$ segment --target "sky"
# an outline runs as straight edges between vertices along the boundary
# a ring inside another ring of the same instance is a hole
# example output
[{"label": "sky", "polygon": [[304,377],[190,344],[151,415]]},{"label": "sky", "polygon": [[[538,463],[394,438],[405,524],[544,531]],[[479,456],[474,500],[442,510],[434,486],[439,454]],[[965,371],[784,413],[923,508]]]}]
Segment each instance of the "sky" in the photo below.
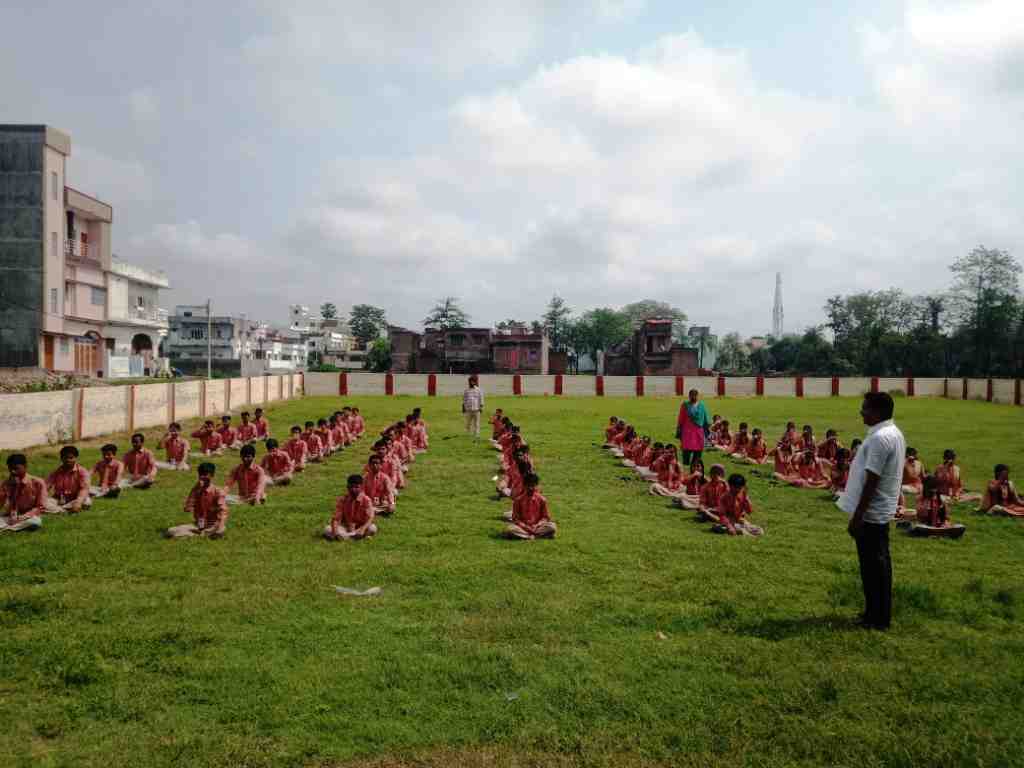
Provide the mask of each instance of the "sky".
[{"label": "sky", "polygon": [[1024,255],[1020,127],[1024,122],[1024,4],[1018,0],[845,0],[837,3],[658,0],[378,0],[368,2],[239,0],[81,4],[7,0],[3,14],[1,122],[50,124],[72,135],[67,183],[114,205],[114,250],[123,260],[166,270],[172,285],[162,304],[213,302],[216,310],[286,324],[289,304],[382,305],[391,323],[417,328],[437,297],[458,296],[475,325],[538,318],[556,292],[576,311],[652,298],[681,307],[693,324],[749,335],[770,332],[775,272],[782,272],[787,332],[823,322],[822,304],[833,294],[898,287],[915,294],[946,289],[951,261],[980,244]]}]

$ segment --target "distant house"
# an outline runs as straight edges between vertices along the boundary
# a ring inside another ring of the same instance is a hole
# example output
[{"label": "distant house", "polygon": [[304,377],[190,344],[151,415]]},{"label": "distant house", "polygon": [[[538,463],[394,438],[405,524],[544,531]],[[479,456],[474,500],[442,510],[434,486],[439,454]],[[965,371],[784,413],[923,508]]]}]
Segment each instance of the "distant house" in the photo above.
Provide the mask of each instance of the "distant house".
[{"label": "distant house", "polygon": [[698,371],[698,349],[674,342],[672,337],[673,323],[672,319],[649,319],[640,324],[629,339],[606,353],[604,359],[604,372],[608,375],[696,375]]},{"label": "distant house", "polygon": [[422,333],[391,325],[388,330],[393,372],[424,373],[521,373],[545,374],[549,372],[549,343],[546,334],[529,332],[525,327],[499,330],[477,327],[466,327],[446,329],[427,329]]}]

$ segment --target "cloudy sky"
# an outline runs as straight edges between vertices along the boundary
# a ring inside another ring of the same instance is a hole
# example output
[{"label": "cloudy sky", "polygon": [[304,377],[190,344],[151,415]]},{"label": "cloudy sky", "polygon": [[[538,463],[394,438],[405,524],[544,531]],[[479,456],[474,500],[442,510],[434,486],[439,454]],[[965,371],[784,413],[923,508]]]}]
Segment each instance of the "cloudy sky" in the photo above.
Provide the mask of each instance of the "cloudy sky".
[{"label": "cloudy sky", "polygon": [[7,0],[3,13],[1,122],[46,122],[72,135],[69,183],[115,206],[114,252],[141,265],[166,268],[174,286],[164,304],[213,299],[219,309],[284,322],[289,303],[374,303],[388,308],[390,321],[416,327],[437,296],[458,295],[476,323],[536,318],[556,291],[578,310],[654,297],[681,306],[695,323],[751,334],[769,330],[774,273],[783,272],[787,331],[818,323],[828,294],[898,286],[920,293],[947,286],[949,261],[980,243],[1024,256],[1021,127],[1024,122],[1024,3],[1019,0],[845,0],[841,3],[657,0],[378,0],[372,2],[237,0],[81,4]]}]

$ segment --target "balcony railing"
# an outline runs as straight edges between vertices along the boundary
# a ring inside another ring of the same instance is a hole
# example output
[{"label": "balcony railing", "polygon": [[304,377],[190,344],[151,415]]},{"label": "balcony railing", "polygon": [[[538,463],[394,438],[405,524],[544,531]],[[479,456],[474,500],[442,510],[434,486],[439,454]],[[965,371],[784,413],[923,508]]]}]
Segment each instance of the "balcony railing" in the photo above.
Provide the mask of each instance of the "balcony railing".
[{"label": "balcony railing", "polygon": [[149,269],[121,261],[116,255],[111,258],[110,272],[114,273],[139,282],[149,284],[161,288],[169,288],[169,283],[165,271]]},{"label": "balcony railing", "polygon": [[64,255],[67,258],[96,265],[100,265],[98,255],[91,251],[88,243],[75,240],[65,240]]}]

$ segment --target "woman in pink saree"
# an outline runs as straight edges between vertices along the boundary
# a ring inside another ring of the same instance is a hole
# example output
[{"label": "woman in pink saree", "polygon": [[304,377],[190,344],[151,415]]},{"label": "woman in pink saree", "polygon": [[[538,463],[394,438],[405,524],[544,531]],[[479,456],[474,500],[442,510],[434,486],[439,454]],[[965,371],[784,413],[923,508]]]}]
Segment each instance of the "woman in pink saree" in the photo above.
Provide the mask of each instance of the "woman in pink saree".
[{"label": "woman in pink saree", "polygon": [[677,424],[676,437],[681,440],[682,460],[684,466],[689,466],[693,460],[701,458],[705,442],[705,428],[711,423],[703,402],[699,400],[699,392],[695,389],[691,389],[688,394],[688,400],[683,403],[680,409]]}]

